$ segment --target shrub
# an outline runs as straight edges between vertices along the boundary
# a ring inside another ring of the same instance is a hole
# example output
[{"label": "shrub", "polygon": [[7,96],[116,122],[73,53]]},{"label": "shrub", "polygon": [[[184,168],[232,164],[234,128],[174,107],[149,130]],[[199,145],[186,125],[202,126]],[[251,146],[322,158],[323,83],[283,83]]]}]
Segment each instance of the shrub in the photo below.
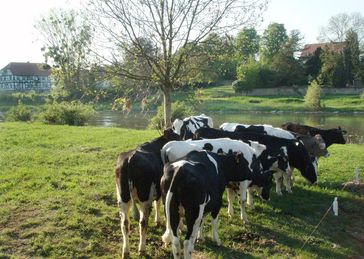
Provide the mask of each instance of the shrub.
[{"label": "shrub", "polygon": [[32,118],[32,110],[28,107],[20,103],[16,106],[13,106],[6,114],[6,120],[9,121],[30,121]]},{"label": "shrub", "polygon": [[238,80],[233,82],[233,87],[235,92],[239,93],[244,92],[248,93],[251,90],[255,88],[265,88],[276,87],[278,82],[277,77],[277,73],[269,68],[267,65],[258,62],[254,60],[250,60],[247,64],[243,64],[239,66],[237,70]]},{"label": "shrub", "polygon": [[316,80],[313,80],[307,90],[307,92],[304,98],[305,102],[305,104],[308,108],[312,110],[317,111],[321,109],[321,88],[317,82]]},{"label": "shrub", "polygon": [[56,103],[50,104],[46,106],[46,110],[41,114],[41,117],[44,122],[48,124],[59,124],[63,125],[64,124],[78,126],[82,126],[93,116],[94,112],[93,108],[91,106],[87,105],[77,102],[64,102],[60,103]]},{"label": "shrub", "polygon": [[[177,118],[184,119],[182,118],[190,116],[195,113],[194,108],[190,106],[188,106],[183,102],[178,102],[178,101],[172,104],[172,122]],[[157,114],[152,118],[150,124],[147,126],[152,129],[162,130],[164,127],[164,109],[163,105],[160,105],[157,110]]]}]

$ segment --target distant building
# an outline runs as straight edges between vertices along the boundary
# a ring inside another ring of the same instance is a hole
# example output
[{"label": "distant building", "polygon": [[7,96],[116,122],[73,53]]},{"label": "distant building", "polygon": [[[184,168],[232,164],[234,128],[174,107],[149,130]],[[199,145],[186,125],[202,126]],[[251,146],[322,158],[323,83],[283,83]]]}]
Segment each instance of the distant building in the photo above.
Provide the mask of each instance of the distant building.
[{"label": "distant building", "polygon": [[336,53],[342,53],[344,50],[346,46],[346,43],[344,42],[331,42],[327,43],[320,43],[310,44],[306,44],[300,55],[300,59],[306,59],[314,55],[314,54],[319,48],[323,50],[327,50]]},{"label": "distant building", "polygon": [[35,90],[38,91],[45,91],[50,90],[52,85],[50,77],[51,72],[49,67],[44,64],[38,63],[20,63],[12,62],[0,70],[0,90],[21,91]]}]

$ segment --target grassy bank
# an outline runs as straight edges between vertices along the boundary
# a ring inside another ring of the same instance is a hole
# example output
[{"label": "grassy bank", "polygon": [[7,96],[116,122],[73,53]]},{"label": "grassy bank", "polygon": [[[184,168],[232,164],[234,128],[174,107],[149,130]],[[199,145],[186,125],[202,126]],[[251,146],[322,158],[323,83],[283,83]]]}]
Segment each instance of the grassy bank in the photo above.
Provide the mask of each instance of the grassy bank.
[{"label": "grassy bank", "polygon": [[[266,96],[262,97],[256,96],[246,96],[242,94],[235,94],[230,84],[196,90],[191,90],[175,91],[173,94],[173,101],[184,101],[191,105],[195,106],[197,110],[207,113],[220,112],[228,112],[232,113],[236,112],[259,111],[311,111],[304,105],[304,98],[295,96],[288,97],[272,96]],[[328,95],[322,97],[322,112],[364,112],[364,99],[361,99],[359,95]],[[25,105],[30,106],[35,112],[39,112],[43,109],[44,103],[38,100],[41,96],[38,99],[33,97],[34,101],[26,99]],[[101,101],[93,105],[96,111],[111,110],[112,106],[111,101]],[[17,100],[5,101],[0,99],[0,112],[6,112],[13,106],[17,104]],[[163,98],[161,97],[157,103],[148,103],[148,109],[155,111]],[[141,111],[140,103],[134,103],[132,109],[135,113]]]},{"label": "grassy bank", "polygon": [[[294,96],[290,97],[270,96],[258,97],[260,96],[248,96],[235,94],[231,86],[229,85],[224,85],[222,86],[212,87],[198,90],[198,94],[195,95],[200,102],[197,106],[199,110],[211,112],[229,112],[252,111],[311,111],[304,105],[304,98]],[[352,95],[348,96],[338,95],[328,95],[322,97],[322,111],[327,112],[332,112],[336,111],[341,112],[364,112],[364,99],[361,99],[359,95]],[[187,95],[185,92],[177,92],[175,95],[175,99],[180,100],[185,100]]]},{"label": "grassy bank", "polygon": [[[117,154],[122,151],[127,150],[158,135],[156,131],[143,131],[109,128],[50,126],[22,123],[0,123],[0,258],[16,257],[25,258],[37,257],[70,258],[116,258],[121,256],[121,234],[115,196],[115,190],[113,170]],[[364,233],[364,209],[363,186],[348,185],[343,191],[342,184],[353,179],[353,170],[358,165],[364,168],[363,156],[364,145],[335,145],[330,148],[332,156],[319,162],[320,180],[319,185],[311,186],[298,175],[293,194],[286,194],[282,197],[277,197],[272,189],[270,202],[264,203],[256,199],[256,209],[247,211],[252,224],[244,226],[237,215],[233,219],[227,218],[226,199],[221,212],[219,232],[223,245],[217,248],[211,241],[209,224],[204,224],[208,235],[206,242],[196,244],[196,255],[200,258],[252,258],[256,257],[293,258],[340,258],[360,255],[364,255],[363,243]],[[151,218],[147,239],[148,254],[153,258],[171,258],[171,248],[162,248],[161,235],[165,227],[156,227]],[[339,200],[339,217],[335,217],[330,212],[304,248],[300,249],[306,239],[336,196]],[[137,254],[138,233],[137,222],[131,221],[131,246],[133,258],[139,258]],[[234,206],[238,213],[238,204]]]}]

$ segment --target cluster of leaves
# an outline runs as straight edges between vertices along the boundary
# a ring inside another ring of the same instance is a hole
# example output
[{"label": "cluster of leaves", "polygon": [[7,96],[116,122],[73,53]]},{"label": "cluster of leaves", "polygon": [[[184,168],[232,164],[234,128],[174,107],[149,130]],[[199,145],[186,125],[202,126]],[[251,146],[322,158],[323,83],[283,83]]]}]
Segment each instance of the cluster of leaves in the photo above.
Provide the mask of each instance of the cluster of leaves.
[{"label": "cluster of leaves", "polygon": [[[237,68],[237,76],[240,82],[236,87],[232,86],[236,92],[240,92],[246,89],[275,87],[280,86],[285,86],[300,85],[305,83],[305,79],[303,66],[294,56],[296,52],[300,47],[302,38],[299,31],[294,30],[288,35],[283,24],[273,23],[267,27],[261,38],[254,28],[243,29],[238,35],[236,44],[237,46],[237,57],[239,64]],[[261,57],[257,61],[257,55]]]},{"label": "cluster of leaves", "polygon": [[76,126],[82,126],[94,115],[94,111],[92,107],[88,105],[85,105],[79,102],[63,102],[61,103],[56,103],[50,104],[46,106],[46,110],[41,114],[42,121],[48,124],[59,124],[63,125],[64,124]]},{"label": "cluster of leaves", "polygon": [[9,121],[28,121],[32,120],[33,114],[32,109],[27,106],[23,105],[21,102],[17,105],[12,107],[6,114],[6,120]]}]

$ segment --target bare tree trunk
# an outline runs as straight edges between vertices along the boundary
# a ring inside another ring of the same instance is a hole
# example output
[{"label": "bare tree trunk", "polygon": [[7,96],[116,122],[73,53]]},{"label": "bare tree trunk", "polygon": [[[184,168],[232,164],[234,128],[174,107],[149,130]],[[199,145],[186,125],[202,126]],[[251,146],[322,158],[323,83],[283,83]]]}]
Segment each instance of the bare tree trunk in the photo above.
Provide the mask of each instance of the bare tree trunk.
[{"label": "bare tree trunk", "polygon": [[172,104],[171,91],[171,87],[166,86],[163,90],[164,100],[164,124],[166,128],[168,128],[172,126],[171,119],[172,121]]}]

